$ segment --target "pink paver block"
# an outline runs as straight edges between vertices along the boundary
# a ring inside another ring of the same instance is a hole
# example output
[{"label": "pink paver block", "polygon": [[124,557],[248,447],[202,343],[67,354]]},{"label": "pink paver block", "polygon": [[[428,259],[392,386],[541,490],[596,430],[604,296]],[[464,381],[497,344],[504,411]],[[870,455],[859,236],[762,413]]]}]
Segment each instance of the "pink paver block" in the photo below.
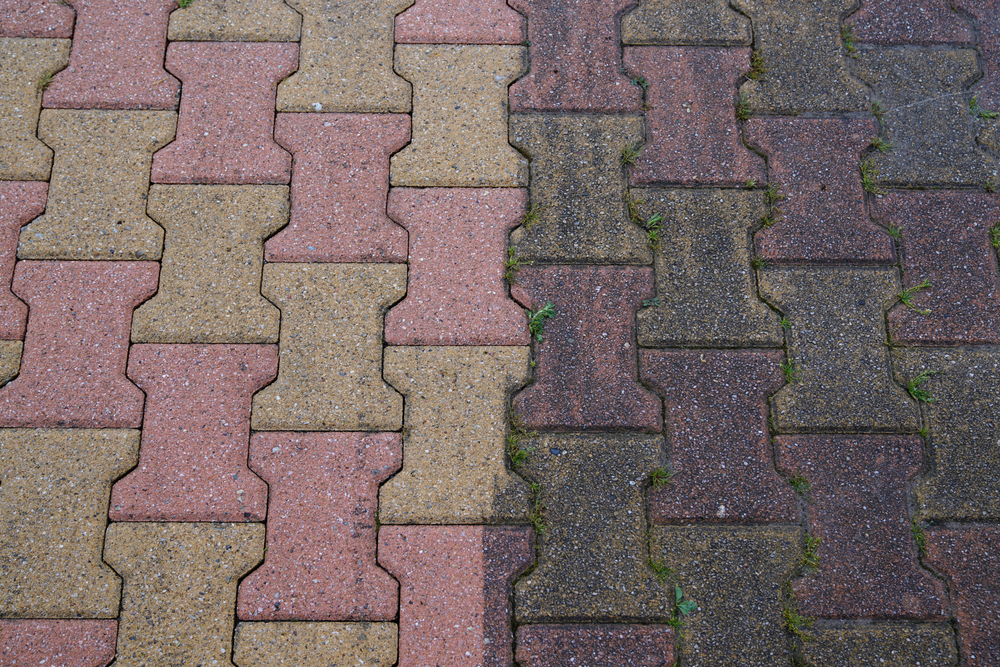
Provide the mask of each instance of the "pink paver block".
[{"label": "pink paver block", "polygon": [[72,35],[75,15],[70,6],[49,0],[0,0],[0,37],[47,38],[67,38]]},{"label": "pink paver block", "polygon": [[68,67],[56,75],[44,94],[43,106],[47,108],[105,109],[176,109],[181,83],[163,69],[169,13],[178,6],[176,0],[150,0],[143,2],[121,2],[117,0],[67,0],[76,11],[77,17]]},{"label": "pink paver block", "polygon": [[971,526],[957,529],[933,529],[927,531],[927,561],[950,582],[951,598],[959,628],[958,636],[962,654],[968,667],[994,667],[1000,654],[1000,528],[993,526]]},{"label": "pink paver block", "polygon": [[456,44],[522,44],[526,38],[525,19],[502,0],[416,0],[415,4],[395,18],[395,43]]},{"label": "pink paver block", "polygon": [[346,620],[367,621],[392,620],[397,612],[398,583],[376,564],[376,517],[378,486],[400,468],[402,457],[401,435],[395,433],[254,433],[249,464],[269,483],[270,495],[265,562],[240,584],[236,611],[241,620]]},{"label": "pink paver block", "polygon": [[508,667],[512,661],[510,618],[510,596],[512,580],[531,564],[535,552],[530,528],[491,526],[382,526],[379,535],[379,562],[400,580],[399,653],[398,667],[420,667],[426,665],[441,667]]},{"label": "pink paver block", "polygon": [[586,625],[521,625],[517,632],[517,662],[524,667],[563,667],[567,666],[606,667],[664,667],[675,663],[675,637],[672,629],[663,625]]},{"label": "pink paver block", "polygon": [[12,293],[10,289],[16,258],[20,228],[45,210],[48,184],[43,182],[0,181],[0,340],[13,340],[23,338],[28,309],[26,305]]},{"label": "pink paver block", "polygon": [[0,620],[0,663],[5,667],[105,667],[115,658],[117,621],[111,620]]},{"label": "pink paver block", "polygon": [[0,427],[60,428],[65,427],[102,428],[138,428],[142,421],[143,393],[125,376],[132,310],[156,291],[159,265],[155,262],[55,261],[20,261],[14,269],[13,291],[30,305],[20,375],[0,390]]},{"label": "pink paver block", "polygon": [[407,233],[386,216],[386,202],[389,183],[389,157],[410,141],[410,116],[403,114],[316,114],[284,113],[277,116],[274,135],[278,143],[293,153],[293,176],[291,182],[291,215],[289,224],[265,244],[265,259],[276,262],[406,262]]},{"label": "pink paver block", "polygon": [[1000,222],[1000,195],[960,191],[894,191],[875,201],[875,217],[887,226],[892,225],[902,229],[902,253],[904,288],[911,288],[928,279],[932,286],[921,289],[912,295],[913,307],[929,313],[924,314],[899,303],[889,311],[889,325],[893,340],[907,344],[930,345],[1000,343],[1000,276],[996,252],[991,243],[990,230]]},{"label": "pink paver block", "polygon": [[774,470],[767,420],[767,398],[784,384],[779,364],[785,358],[781,351],[694,351],[690,352],[641,350],[640,371],[643,381],[665,396],[667,431],[673,476],[670,484],[651,490],[649,500],[651,520],[655,523],[706,521],[770,523],[792,523],[800,520],[794,491]]},{"label": "pink paver block", "polygon": [[956,7],[970,13],[978,19],[979,27],[979,35],[978,46],[980,54],[980,60],[984,75],[982,79],[972,88],[972,92],[977,95],[978,104],[985,109],[995,111],[1000,109],[1000,0],[953,0]]},{"label": "pink paver block", "polygon": [[735,113],[734,91],[750,66],[750,48],[659,47],[629,47],[624,50],[624,63],[629,72],[648,81],[647,99],[652,108],[645,112],[649,138],[631,173],[631,182],[643,184],[662,183],[734,185],[744,183],[749,179],[761,182],[766,177],[763,160],[743,145]]},{"label": "pink paver block", "polygon": [[948,0],[908,0],[904,3],[897,0],[866,0],[858,11],[844,22],[852,29],[854,37],[859,42],[885,45],[953,43],[970,44],[975,41],[970,25],[956,12],[949,7]]},{"label": "pink paver block", "polygon": [[509,0],[510,5],[528,17],[529,56],[531,64],[529,73],[510,87],[510,104],[513,111],[599,111],[608,113],[639,111],[642,101],[642,92],[622,71],[622,49],[620,35],[620,18],[623,13],[637,4],[636,0]]},{"label": "pink paver block", "polygon": [[527,191],[522,189],[396,188],[390,192],[388,206],[390,216],[408,230],[410,235],[407,297],[387,313],[384,338],[391,345],[527,345],[530,341],[525,314],[508,296],[503,277],[508,232],[519,224],[527,199]]},{"label": "pink paver block", "polygon": [[774,438],[779,471],[803,477],[810,483],[807,517],[810,535],[821,539],[817,551],[819,571],[792,584],[804,615],[826,618],[943,619],[948,615],[944,585],[919,566],[917,547],[912,535],[907,502],[907,484],[922,467],[924,444],[920,437],[882,436],[790,436]]},{"label": "pink paver block", "polygon": [[275,95],[278,82],[296,69],[298,61],[298,45],[293,43],[174,42],[167,50],[166,67],[184,82],[175,141],[154,154],[150,180],[159,183],[268,184],[289,183],[291,156],[274,142]]},{"label": "pink paver block", "polygon": [[113,521],[154,521],[223,522],[262,521],[266,515],[267,485],[247,468],[252,394],[277,375],[277,348],[269,345],[161,345],[143,344],[132,346],[127,373],[147,394],[138,467],[114,485],[111,497],[110,516]]},{"label": "pink paver block", "polygon": [[514,408],[527,427],[582,431],[616,429],[660,431],[662,427],[661,400],[639,384],[637,376],[635,313],[642,300],[653,297],[652,270],[646,267],[547,266],[521,269],[511,295],[527,308],[538,312],[551,300],[555,315],[544,322],[544,341],[538,344],[535,382],[515,396]]},{"label": "pink paver block", "polygon": [[767,154],[771,185],[779,187],[784,198],[777,203],[782,213],[775,224],[758,232],[755,239],[759,256],[768,260],[779,262],[805,261],[878,263],[894,261],[894,248],[891,237],[871,220],[866,209],[858,164],[862,153],[877,133],[877,125],[874,120],[842,118],[820,119],[777,118],[755,118],[748,123],[745,130],[748,141]]}]

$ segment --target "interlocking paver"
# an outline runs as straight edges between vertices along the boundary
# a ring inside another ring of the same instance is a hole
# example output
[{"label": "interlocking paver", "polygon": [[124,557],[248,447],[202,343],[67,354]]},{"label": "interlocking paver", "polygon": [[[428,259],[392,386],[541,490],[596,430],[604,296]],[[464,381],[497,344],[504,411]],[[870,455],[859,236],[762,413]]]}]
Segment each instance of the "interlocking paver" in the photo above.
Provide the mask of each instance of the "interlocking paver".
[{"label": "interlocking paver", "polygon": [[784,356],[778,351],[664,351],[642,350],[640,357],[640,373],[643,381],[665,396],[667,433],[672,473],[669,483],[653,489],[650,494],[650,518],[655,523],[674,523],[684,521],[760,522],[793,523],[799,520],[793,489],[775,472],[767,421],[767,397],[784,383],[779,365]]},{"label": "interlocking paver", "polygon": [[395,188],[389,193],[388,214],[409,232],[408,296],[387,313],[384,339],[391,345],[527,345],[530,341],[525,313],[508,296],[504,278],[508,232],[519,224],[526,205],[526,191],[517,189]]},{"label": "interlocking paver", "polygon": [[399,667],[416,667],[420,665],[481,665],[485,667],[505,667],[512,662],[510,611],[511,582],[532,563],[533,555],[531,535],[528,528],[502,526],[383,526],[379,536],[379,560],[400,582]]},{"label": "interlocking paver", "polygon": [[393,72],[393,28],[395,15],[413,4],[412,0],[289,0],[286,3],[302,15],[299,70],[278,86],[277,111],[340,112],[386,112],[405,113],[410,111],[411,85]]},{"label": "interlocking paver", "polygon": [[18,340],[0,340],[0,387],[10,381],[18,374],[22,357],[23,343]]},{"label": "interlocking paver", "polygon": [[20,376],[0,390],[0,426],[43,427],[133,428],[141,426],[143,393],[125,377],[132,309],[155,292],[158,266],[151,262],[19,262],[15,268],[14,291],[30,306]]},{"label": "interlocking paver", "polygon": [[121,584],[119,576],[100,559],[112,482],[136,464],[140,432],[131,430],[58,429],[4,429],[0,431],[0,523],[4,528],[0,551],[0,618],[115,618],[118,613]]},{"label": "interlocking paver", "polygon": [[696,3],[679,2],[675,0],[645,0],[622,18],[621,29],[622,42],[627,45],[648,45],[655,44],[678,45],[712,45],[743,46],[751,44],[751,24],[747,17],[735,11],[729,4],[729,0],[708,0]]},{"label": "interlocking paver", "polygon": [[234,645],[234,662],[241,667],[350,667],[361,664],[376,667],[393,667],[397,658],[397,625],[390,623],[343,623],[243,622],[236,625]]},{"label": "interlocking paver", "polygon": [[301,17],[281,0],[194,0],[186,7],[182,7],[171,13],[168,28],[168,39],[172,41],[221,41],[226,42],[249,41],[253,42],[268,41],[286,42],[299,40]]},{"label": "interlocking paver", "polygon": [[65,0],[76,12],[69,66],[57,75],[43,94],[44,107],[82,109],[173,109],[177,107],[180,82],[165,70],[163,62],[167,38],[168,14],[177,7],[176,0],[157,0],[122,5],[115,0]]},{"label": "interlocking paver", "polygon": [[851,28],[853,35],[858,41],[883,46],[897,45],[946,43],[951,44],[968,44],[974,41],[973,31],[963,17],[952,9],[946,0],[917,0],[901,3],[890,0],[869,0],[844,23]]},{"label": "interlocking paver", "polygon": [[152,154],[173,139],[177,116],[170,112],[43,110],[39,124],[39,137],[55,150],[46,213],[22,229],[18,254],[20,259],[70,259],[89,260],[112,259],[160,259],[164,232],[145,213]]},{"label": "interlocking paver", "polygon": [[268,529],[265,562],[241,583],[236,608],[240,620],[394,620],[398,604],[398,583],[376,565],[376,510],[379,485],[399,469],[402,453],[399,434],[327,433],[258,433],[252,437],[249,466],[269,484]]},{"label": "interlocking paver", "polygon": [[379,514],[384,523],[490,523],[525,519],[528,511],[528,486],[508,470],[505,463],[505,440],[507,433],[507,397],[528,380],[529,349],[525,347],[392,347],[386,348],[384,377],[406,397],[403,469],[380,489]]},{"label": "interlocking paver", "polygon": [[0,38],[0,99],[0,136],[5,137],[0,147],[0,178],[14,180],[44,180],[49,178],[53,152],[36,137],[37,123],[41,105],[40,85],[67,62],[70,46],[69,40]]},{"label": "interlocking paver", "polygon": [[22,620],[16,621],[0,620],[0,661],[7,667],[36,667],[41,664],[50,667],[105,667],[114,659],[117,621],[67,620]]},{"label": "interlocking paver", "polygon": [[978,49],[984,76],[975,85],[972,90],[977,96],[977,101],[988,110],[996,110],[1000,105],[1000,4],[995,0],[953,0],[955,8],[965,11],[977,20],[978,36]]},{"label": "interlocking paver", "polygon": [[278,379],[257,394],[253,401],[252,426],[254,430],[299,430],[326,431],[396,430],[402,426],[402,398],[383,381],[381,371],[382,353],[382,325],[385,310],[405,294],[405,266],[390,264],[269,264],[264,268],[262,293],[282,310]]},{"label": "interlocking paver", "polygon": [[168,186],[153,185],[148,198],[148,212],[166,231],[158,294],[135,311],[132,327],[132,341],[137,342],[182,343],[274,343],[278,341],[280,312],[260,294],[264,239],[286,224],[288,217],[288,188],[284,186]]},{"label": "interlocking paver", "polygon": [[819,664],[831,667],[857,667],[861,665],[892,667],[912,667],[916,665],[953,666],[958,664],[958,654],[953,630],[948,623],[903,624],[876,623],[869,626],[838,629],[827,628],[810,630],[811,640],[802,644],[803,657],[811,664]]},{"label": "interlocking paver", "polygon": [[520,44],[525,41],[526,33],[525,19],[502,0],[416,0],[415,4],[397,16],[395,22],[395,42],[400,43],[457,44]]},{"label": "interlocking paver", "polygon": [[524,667],[559,667],[563,665],[586,665],[590,667],[658,667],[674,664],[676,640],[672,629],[666,626],[644,625],[617,625],[575,624],[571,625],[535,625],[521,626],[517,633],[517,661]]},{"label": "interlocking paver", "polygon": [[113,486],[110,516],[115,521],[263,521],[267,506],[267,485],[247,468],[251,394],[277,375],[277,352],[273,346],[138,345],[131,347],[128,374],[146,394],[139,466]]},{"label": "interlocking paver", "polygon": [[0,37],[39,38],[67,38],[72,36],[75,14],[70,4],[52,2],[48,0],[5,0],[0,6]]},{"label": "interlocking paver", "polygon": [[275,140],[293,154],[291,189],[291,218],[288,226],[268,241],[265,247],[266,260],[277,262],[404,262],[407,256],[407,233],[386,216],[390,155],[404,146],[410,139],[410,117],[402,114],[278,114],[275,126]]},{"label": "interlocking paver", "polygon": [[16,259],[16,253],[21,227],[41,213],[45,207],[47,191],[47,184],[43,182],[0,182],[0,340],[9,340],[23,338],[28,309],[26,304],[16,297],[10,290]]}]

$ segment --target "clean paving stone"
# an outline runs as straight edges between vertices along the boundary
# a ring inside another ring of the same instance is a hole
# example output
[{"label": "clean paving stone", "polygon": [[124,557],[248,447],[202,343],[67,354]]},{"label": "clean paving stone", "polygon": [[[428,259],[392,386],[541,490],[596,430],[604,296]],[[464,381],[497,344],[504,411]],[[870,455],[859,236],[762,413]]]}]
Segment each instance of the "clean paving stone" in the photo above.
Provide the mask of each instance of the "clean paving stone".
[{"label": "clean paving stone", "polygon": [[28,311],[27,305],[13,294],[10,289],[14,272],[19,235],[22,227],[44,211],[47,195],[48,184],[43,182],[0,181],[0,340],[23,339]]},{"label": "clean paving stone", "polygon": [[72,36],[75,15],[73,9],[69,4],[57,3],[46,0],[7,0],[0,8],[0,37],[35,38],[68,38]]},{"label": "clean paving stone", "polygon": [[23,348],[23,343],[19,340],[0,340],[0,388],[15,377],[19,372]]},{"label": "clean paving stone", "polygon": [[8,667],[36,667],[41,664],[50,667],[104,667],[114,660],[117,622],[112,620],[0,620],[0,660]]},{"label": "clean paving stone", "polygon": [[168,27],[168,40],[175,41],[266,42],[264,41],[289,42],[299,41],[301,16],[281,0],[192,0],[191,4],[173,11],[170,15]]},{"label": "clean paving stone", "polygon": [[375,667],[392,667],[397,661],[397,624],[391,623],[241,622],[236,625],[234,645],[234,662],[241,667],[354,667],[359,664]]},{"label": "clean paving stone", "polygon": [[431,44],[522,44],[526,38],[525,19],[502,0],[416,0],[415,4],[397,16],[395,22],[395,43],[400,44],[420,43]]}]

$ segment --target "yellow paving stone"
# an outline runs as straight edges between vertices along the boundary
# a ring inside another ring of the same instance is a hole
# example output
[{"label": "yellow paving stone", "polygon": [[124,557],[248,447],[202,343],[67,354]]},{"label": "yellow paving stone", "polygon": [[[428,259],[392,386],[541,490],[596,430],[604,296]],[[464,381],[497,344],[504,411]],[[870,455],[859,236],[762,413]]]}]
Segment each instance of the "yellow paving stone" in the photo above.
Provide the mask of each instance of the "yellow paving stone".
[{"label": "yellow paving stone", "polygon": [[167,111],[59,110],[48,109],[41,112],[38,134],[55,152],[46,213],[21,229],[18,257],[24,259],[109,260],[160,259],[164,231],[145,213],[152,154],[173,139],[176,127],[176,113]]},{"label": "yellow paving stone", "polygon": [[252,428],[258,430],[335,431],[375,431],[398,430],[402,424],[402,397],[382,380],[382,335],[385,310],[405,294],[406,266],[399,264],[357,264],[269,263],[263,269],[263,294],[281,309],[282,319],[279,346],[279,374],[276,381],[256,394],[253,401]]},{"label": "yellow paving stone", "polygon": [[288,0],[288,4],[302,15],[299,71],[280,84],[277,95],[277,111],[344,112],[386,112],[405,113],[410,111],[411,85],[393,72],[394,16],[413,4],[414,0]]},{"label": "yellow paving stone", "polygon": [[153,185],[150,190],[148,209],[150,216],[166,229],[166,233],[158,294],[134,312],[131,339],[136,342],[181,343],[275,343],[278,339],[280,312],[260,294],[264,240],[288,223],[288,186],[175,186]]},{"label": "yellow paving stone", "polygon": [[0,138],[0,180],[47,180],[51,169],[52,151],[37,138],[36,132],[41,103],[41,91],[48,77],[64,66],[68,61],[71,40],[0,38]]},{"label": "yellow paving stone", "polygon": [[118,429],[1,429],[0,438],[0,618],[115,618],[118,614],[121,583],[119,578],[101,559],[112,482],[138,463],[139,431]]},{"label": "yellow paving stone", "polygon": [[391,159],[390,183],[395,186],[486,187],[514,187],[528,185],[528,161],[508,143],[507,116],[507,91],[509,84],[526,71],[526,47],[517,46],[398,45],[396,49],[396,70],[414,84],[412,142]]},{"label": "yellow paving stone", "polygon": [[124,583],[118,632],[116,667],[148,667],[156,665],[200,665],[220,667],[230,666],[237,588],[240,578],[263,559],[265,528],[263,524],[168,523],[114,523],[107,529],[105,559],[122,577]]},{"label": "yellow paving stone", "polygon": [[352,667],[359,665],[374,667],[391,667],[397,660],[397,625],[393,623],[281,622],[244,622],[237,625],[235,634],[234,661],[239,667]]},{"label": "yellow paving stone", "polygon": [[528,486],[505,466],[508,395],[528,381],[530,352],[528,347],[393,347],[387,348],[384,373],[387,380],[406,396],[403,469],[381,487],[379,513],[382,523],[471,524],[524,519],[527,514]]},{"label": "yellow paving stone", "polygon": [[23,345],[21,341],[17,340],[12,341],[2,340],[0,343],[0,386],[8,382],[18,374],[23,349]]},{"label": "yellow paving stone", "polygon": [[172,41],[295,41],[299,40],[301,17],[281,0],[192,0],[191,4],[171,13],[168,28],[168,39]]}]

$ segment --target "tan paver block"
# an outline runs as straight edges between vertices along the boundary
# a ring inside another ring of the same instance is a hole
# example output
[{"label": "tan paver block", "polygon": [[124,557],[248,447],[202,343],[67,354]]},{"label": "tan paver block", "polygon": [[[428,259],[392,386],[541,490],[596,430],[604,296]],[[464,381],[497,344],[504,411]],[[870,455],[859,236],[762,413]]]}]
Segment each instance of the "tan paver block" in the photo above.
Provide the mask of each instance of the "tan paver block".
[{"label": "tan paver block", "polygon": [[402,398],[382,380],[382,331],[385,310],[405,294],[406,266],[395,264],[271,264],[264,267],[263,294],[282,310],[278,379],[253,397],[252,426],[253,430],[382,431],[398,430],[402,425]]},{"label": "tan paver block", "polygon": [[88,260],[111,259],[160,259],[164,231],[145,214],[152,154],[173,139],[176,126],[176,113],[163,111],[47,110],[41,113],[38,133],[44,142],[55,149],[46,213],[22,229],[18,257],[22,259],[71,259]]},{"label": "tan paver block", "polygon": [[390,667],[397,662],[397,624],[391,623],[243,622],[236,626],[234,653],[234,662],[241,667],[354,667],[358,665],[377,667]]},{"label": "tan paver block", "polygon": [[20,367],[23,346],[22,342],[16,340],[12,341],[0,340],[0,386],[7,383],[17,375]]},{"label": "tan paver block", "polygon": [[105,429],[4,429],[0,433],[0,573],[0,618],[115,618],[118,614],[121,583],[119,578],[101,559],[112,482],[138,463],[139,430]]},{"label": "tan paver block", "polygon": [[295,41],[299,40],[301,17],[281,0],[194,0],[189,6],[178,9],[171,13],[168,28],[168,40],[173,41]]},{"label": "tan paver block", "polygon": [[723,45],[730,46],[751,44],[751,28],[750,21],[730,7],[729,0],[704,0],[700,2],[691,2],[687,0],[645,0],[623,17],[621,27],[622,42],[626,45]]},{"label": "tan paver block", "polygon": [[158,293],[133,314],[132,337],[133,342],[184,343],[275,343],[278,339],[280,312],[260,294],[264,240],[286,224],[289,216],[288,186],[173,186],[153,185],[150,189],[148,208],[150,215],[167,230]]},{"label": "tan paver block", "polygon": [[239,578],[262,560],[265,528],[262,524],[190,523],[115,523],[107,529],[105,560],[120,573],[124,581],[115,667],[149,667],[153,665],[211,665],[215,667],[233,666],[230,660],[234,624],[235,602]]},{"label": "tan paver block", "polygon": [[288,4],[303,16],[300,47],[299,71],[278,86],[277,111],[348,112],[388,112],[405,113],[410,111],[411,85],[393,72],[393,36],[395,15],[413,4],[413,0],[288,0]]},{"label": "tan paver block", "polygon": [[523,519],[527,514],[528,489],[526,483],[507,469],[505,459],[508,396],[528,380],[529,347],[391,347],[386,350],[384,377],[406,396],[403,469],[381,487],[379,513],[382,523],[471,524]]},{"label": "tan paver block", "polygon": [[52,151],[37,138],[36,133],[41,104],[40,84],[46,76],[53,74],[68,62],[71,40],[0,38],[0,136],[4,137],[0,145],[0,180],[47,180],[51,169]]},{"label": "tan paver block", "polygon": [[414,84],[412,142],[391,159],[390,182],[394,186],[491,187],[512,187],[528,185],[528,161],[507,142],[507,87],[526,70],[526,48],[519,46],[399,45],[396,50],[396,70]]},{"label": "tan paver block", "polygon": [[927,665],[938,667],[950,667],[958,664],[958,652],[955,641],[955,632],[949,623],[929,623],[897,624],[874,622],[870,626],[838,628],[825,628],[809,631],[814,640],[802,643],[803,653],[809,664],[831,667],[909,667]]}]

